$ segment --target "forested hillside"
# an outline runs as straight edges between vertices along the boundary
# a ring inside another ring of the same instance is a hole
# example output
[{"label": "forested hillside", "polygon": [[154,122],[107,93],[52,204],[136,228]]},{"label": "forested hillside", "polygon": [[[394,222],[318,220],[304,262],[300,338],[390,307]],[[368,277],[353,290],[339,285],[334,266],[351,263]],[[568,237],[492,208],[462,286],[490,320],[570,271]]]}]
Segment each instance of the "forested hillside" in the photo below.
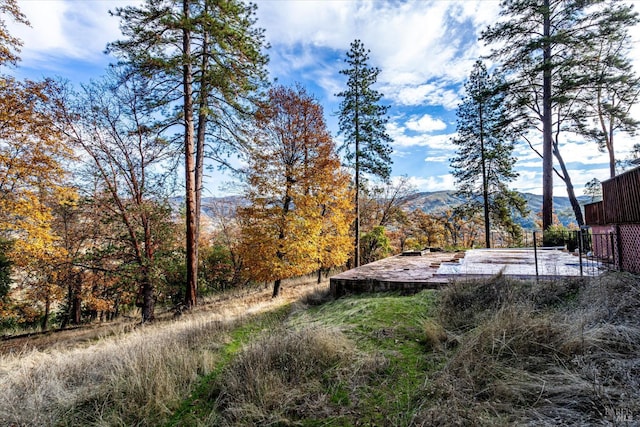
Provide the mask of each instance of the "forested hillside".
[{"label": "forested hillside", "polygon": [[[419,209],[429,214],[439,213],[457,206],[463,203],[465,200],[455,195],[455,191],[417,192],[405,197],[402,203],[403,208],[409,211]],[[203,214],[213,223],[212,218],[216,217],[221,213],[232,216],[233,212],[232,206],[241,205],[246,202],[239,196],[229,196],[220,198],[210,197],[203,199]],[[542,211],[542,196],[529,193],[521,193],[527,202],[530,212],[527,217],[515,217],[516,221],[525,229],[535,229],[536,214]],[[575,217],[569,199],[565,197],[554,197],[554,204],[555,212],[561,224],[568,226],[575,223]],[[582,196],[578,199],[582,205],[591,202],[591,196]],[[174,206],[179,207],[181,199],[177,198],[173,200]]]}]

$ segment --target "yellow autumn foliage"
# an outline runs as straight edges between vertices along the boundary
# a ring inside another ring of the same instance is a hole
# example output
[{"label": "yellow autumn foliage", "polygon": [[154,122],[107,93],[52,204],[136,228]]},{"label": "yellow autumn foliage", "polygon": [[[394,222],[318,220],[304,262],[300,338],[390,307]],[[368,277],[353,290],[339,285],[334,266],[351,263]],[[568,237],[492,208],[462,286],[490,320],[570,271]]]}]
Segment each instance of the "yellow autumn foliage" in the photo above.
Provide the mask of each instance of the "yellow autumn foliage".
[{"label": "yellow autumn foliage", "polygon": [[58,89],[52,81],[36,82],[27,81],[21,82],[9,77],[0,75],[0,236],[16,241],[11,255],[12,261],[18,266],[25,267],[32,264],[46,262],[63,255],[55,244],[57,239],[51,228],[52,208],[63,199],[69,199],[72,191],[65,186],[66,173],[62,166],[62,161],[72,155],[56,130],[57,110],[51,99]]},{"label": "yellow autumn foliage", "polygon": [[321,106],[301,88],[290,89],[280,86],[270,90],[269,102],[262,106],[257,115],[257,128],[252,137],[252,149],[248,156],[249,170],[245,195],[251,204],[239,210],[242,227],[242,256],[250,271],[251,278],[260,281],[275,281],[310,273],[321,268],[327,268],[345,263],[350,250],[349,227],[352,217],[350,205],[349,177],[341,170],[334,143],[326,128]]}]

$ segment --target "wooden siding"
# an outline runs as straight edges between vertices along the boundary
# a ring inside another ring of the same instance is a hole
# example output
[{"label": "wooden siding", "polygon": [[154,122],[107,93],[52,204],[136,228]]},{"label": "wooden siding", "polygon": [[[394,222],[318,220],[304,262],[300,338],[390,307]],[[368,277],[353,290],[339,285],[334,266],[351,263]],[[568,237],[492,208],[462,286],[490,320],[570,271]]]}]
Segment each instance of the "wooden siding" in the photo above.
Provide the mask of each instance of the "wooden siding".
[{"label": "wooden siding", "polygon": [[640,223],[640,167],[634,169],[602,182],[604,217],[604,223],[609,224],[619,224]]},{"label": "wooden siding", "polygon": [[593,226],[604,225],[606,224],[604,216],[604,203],[601,201],[597,202],[584,205],[585,215],[585,224],[589,226]]}]

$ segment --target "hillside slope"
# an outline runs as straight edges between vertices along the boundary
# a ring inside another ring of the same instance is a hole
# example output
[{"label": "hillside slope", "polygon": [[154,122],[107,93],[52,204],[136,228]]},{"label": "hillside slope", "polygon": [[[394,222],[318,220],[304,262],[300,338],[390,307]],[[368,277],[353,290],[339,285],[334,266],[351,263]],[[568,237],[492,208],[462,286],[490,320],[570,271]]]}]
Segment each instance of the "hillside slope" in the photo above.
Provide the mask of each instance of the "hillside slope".
[{"label": "hillside slope", "polygon": [[[452,191],[437,191],[435,192],[418,192],[406,198],[404,205],[407,210],[420,209],[427,213],[439,213],[457,206],[465,201]],[[216,217],[220,215],[229,217],[233,215],[233,206],[240,205],[246,202],[239,196],[228,196],[219,198],[211,197],[203,198],[203,223],[208,224],[213,224]],[[527,217],[515,219],[525,229],[535,229],[536,214],[542,211],[542,196],[529,193],[522,193],[527,202],[530,213]],[[562,224],[566,226],[575,222],[575,217],[568,197],[554,197],[554,211]],[[173,198],[172,202],[177,212],[182,202],[182,198]],[[582,205],[591,202],[591,198],[587,196],[582,196],[577,198]]]},{"label": "hillside slope", "polygon": [[617,273],[584,282],[521,283],[498,276],[486,281],[453,283],[442,291],[429,290],[410,296],[375,294],[329,299],[326,285],[302,296],[295,304],[284,304],[269,299],[244,307],[244,315],[223,317],[220,313],[204,313],[102,339],[72,348],[60,347],[0,357],[0,425],[30,426],[81,425],[199,426],[290,425],[318,426],[387,425],[418,426],[454,425],[467,426],[526,425],[637,425],[640,415],[640,293],[637,276]]},{"label": "hillside slope", "polygon": [[[454,191],[438,191],[436,192],[423,192],[417,193],[406,199],[405,206],[410,210],[421,209],[427,213],[438,213],[462,204],[465,200],[456,196]],[[517,218],[518,223],[526,229],[531,229],[535,228],[535,224],[536,214],[542,211],[542,196],[529,193],[521,193],[527,203],[529,211],[529,216],[522,218]],[[554,212],[558,217],[561,223],[566,226],[571,223],[575,223],[575,217],[568,197],[554,197]],[[591,201],[590,196],[582,196],[577,199],[583,205]]]}]

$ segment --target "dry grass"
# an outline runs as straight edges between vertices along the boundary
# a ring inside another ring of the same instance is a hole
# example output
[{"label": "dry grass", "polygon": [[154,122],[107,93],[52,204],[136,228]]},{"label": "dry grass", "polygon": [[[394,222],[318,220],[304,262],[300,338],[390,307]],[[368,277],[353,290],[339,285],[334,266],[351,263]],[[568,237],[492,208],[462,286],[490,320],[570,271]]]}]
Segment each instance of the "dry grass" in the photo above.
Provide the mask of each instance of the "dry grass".
[{"label": "dry grass", "polygon": [[266,337],[248,346],[220,376],[212,395],[217,395],[217,406],[222,415],[221,424],[238,425],[256,425],[291,424],[300,419],[316,417],[325,417],[332,411],[330,397],[325,391],[327,384],[340,368],[348,366],[355,355],[355,347],[340,331],[323,328],[314,328],[295,331],[282,331]]},{"label": "dry grass", "polygon": [[282,306],[315,288],[301,283],[283,289],[283,297],[272,300],[268,289],[248,292],[233,299],[220,299],[178,319],[135,328],[129,325],[92,328],[91,332],[57,335],[57,342],[49,336],[40,337],[21,351],[15,351],[0,356],[0,425],[41,426],[66,425],[158,425],[166,421],[191,391],[202,376],[212,371],[216,365],[220,347],[228,340],[228,332],[248,315]]},{"label": "dry grass", "polygon": [[182,400],[199,376],[211,370],[215,363],[211,353],[191,346],[204,339],[214,343],[222,338],[226,326],[221,322],[196,319],[175,324],[141,328],[128,334],[100,341],[92,345],[69,350],[37,351],[4,357],[0,362],[0,387],[4,391],[0,397],[0,425],[129,425],[134,419],[138,425],[154,425],[171,413],[172,408]]},{"label": "dry grass", "polygon": [[461,334],[460,344],[444,369],[432,378],[425,391],[430,398],[424,401],[418,424],[477,425],[558,425],[568,421],[580,425],[638,422],[640,417],[640,284],[637,277],[624,274],[611,274],[585,283],[563,282],[507,286],[503,278],[497,277],[493,283],[474,283],[458,284],[445,291],[442,299],[440,319],[446,328]]},{"label": "dry grass", "polygon": [[[499,276],[490,281],[458,283],[441,292],[437,317],[432,316],[434,294],[421,294],[412,299],[393,296],[345,299],[321,305],[328,300],[327,285],[293,285],[283,288],[283,297],[273,301],[268,288],[219,300],[177,319],[131,330],[126,326],[89,341],[70,339],[73,347],[62,350],[63,344],[0,356],[0,425],[41,426],[64,425],[162,425],[185,405],[185,398],[199,386],[205,406],[186,400],[187,417],[174,419],[189,425],[332,425],[354,425],[359,419],[375,425],[552,425],[567,424],[584,425],[637,424],[640,419],[640,285],[636,276],[612,274],[585,282],[520,283]],[[244,347],[234,358],[219,350],[228,346],[248,315],[276,308],[295,300],[295,316]],[[202,378],[213,371],[211,384],[202,384]],[[218,370],[223,357],[229,364]]]}]

